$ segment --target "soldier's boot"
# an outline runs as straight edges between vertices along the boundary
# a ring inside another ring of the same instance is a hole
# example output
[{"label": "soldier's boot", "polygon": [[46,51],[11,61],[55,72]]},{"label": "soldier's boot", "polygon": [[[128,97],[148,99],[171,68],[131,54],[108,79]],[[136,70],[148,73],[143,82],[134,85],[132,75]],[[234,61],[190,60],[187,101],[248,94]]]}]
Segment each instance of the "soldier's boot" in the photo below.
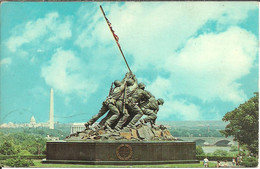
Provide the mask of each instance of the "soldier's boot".
[{"label": "soldier's boot", "polygon": [[115,127],[116,130],[120,131],[123,125],[123,121],[122,123],[121,119]]},{"label": "soldier's boot", "polygon": [[140,122],[141,124],[145,125],[146,121],[143,119],[141,119]]},{"label": "soldier's boot", "polygon": [[119,132],[121,129],[120,128],[116,126],[114,129],[115,132]]},{"label": "soldier's boot", "polygon": [[150,121],[151,128],[156,128],[155,124],[151,122]]},{"label": "soldier's boot", "polygon": [[142,113],[137,113],[139,114],[136,114],[132,120],[131,120],[127,126],[129,128],[133,128],[135,125],[143,115]]},{"label": "soldier's boot", "polygon": [[156,118],[157,118],[157,115],[153,112],[149,110],[150,111],[146,111],[149,113],[147,117],[143,119],[146,123],[151,122],[149,123],[154,123]]},{"label": "soldier's boot", "polygon": [[93,128],[96,130],[97,130],[101,128],[101,125],[99,124]]},{"label": "soldier's boot", "polygon": [[86,129],[84,130],[88,130],[90,125],[92,125],[88,122],[87,122],[84,124]]},{"label": "soldier's boot", "polygon": [[127,120],[129,116],[128,114],[124,114],[122,118],[120,119],[115,127],[116,130],[120,131],[122,127]]},{"label": "soldier's boot", "polygon": [[132,124],[128,124],[125,128],[132,129],[130,128],[134,128],[134,125]]},{"label": "soldier's boot", "polygon": [[106,130],[110,132],[113,132],[113,130],[107,122],[106,121],[105,126]]},{"label": "soldier's boot", "polygon": [[105,129],[105,125],[101,126],[97,129],[100,130],[104,130]]}]

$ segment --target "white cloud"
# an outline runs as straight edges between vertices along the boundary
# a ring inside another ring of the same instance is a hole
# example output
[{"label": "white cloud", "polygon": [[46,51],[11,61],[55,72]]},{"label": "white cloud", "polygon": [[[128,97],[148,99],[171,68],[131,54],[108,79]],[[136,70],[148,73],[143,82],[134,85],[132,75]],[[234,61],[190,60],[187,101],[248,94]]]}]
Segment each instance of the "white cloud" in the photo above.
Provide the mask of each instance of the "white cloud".
[{"label": "white cloud", "polygon": [[167,99],[171,98],[174,94],[174,90],[172,90],[174,87],[171,81],[169,80],[171,79],[166,79],[159,76],[155,81],[150,84],[148,84],[146,88],[147,90],[152,92],[153,95],[157,98],[162,98]]},{"label": "white cloud", "polygon": [[12,59],[10,58],[5,58],[0,61],[0,65],[8,65],[12,63]]},{"label": "white cloud", "polygon": [[[152,82],[148,83],[147,90],[151,91],[157,98],[161,97],[165,100],[165,104],[161,106],[158,117],[162,120],[169,118],[187,120],[203,120],[202,115],[206,110],[190,102],[189,99],[183,100],[179,100],[178,95],[184,95],[198,98],[205,102],[211,102],[217,99],[219,99],[225,102],[232,102],[236,104],[242,103],[248,98],[241,88],[241,84],[236,81],[250,73],[250,70],[253,66],[257,55],[258,43],[256,37],[251,33],[238,27],[232,27],[226,31],[215,34],[214,33],[204,34],[195,38],[191,38],[185,45],[183,49],[169,56],[165,61],[162,70],[166,70],[171,74],[166,78],[159,76]],[[217,115],[217,118],[222,117],[216,109],[211,109],[209,113],[213,113]]]},{"label": "white cloud", "polygon": [[153,93],[157,97],[161,97],[167,100],[175,99],[179,95],[186,95],[198,98],[206,102],[210,102],[219,99],[226,102],[233,102],[235,105],[243,102],[248,98],[241,88],[241,84],[236,81],[250,73],[250,71],[254,64],[257,55],[258,43],[256,37],[251,33],[238,27],[230,27],[227,31],[215,34],[214,33],[204,34],[188,40],[183,49],[176,53],[175,53],[164,60],[164,67],[160,70],[165,70],[170,73],[169,77],[165,78],[159,76],[152,82],[148,84],[147,89]]},{"label": "white cloud", "polygon": [[245,93],[240,88],[240,84],[236,82],[238,80],[249,73],[256,58],[257,50],[257,40],[254,35],[238,27],[233,27],[224,32],[217,34],[205,34],[189,40],[184,48],[177,54],[167,59],[165,63],[166,69],[172,73],[172,81],[175,80],[178,86],[178,94],[187,94],[195,96],[205,101],[209,101],[216,98],[219,98],[224,101],[230,101],[236,103],[240,103],[247,99]]},{"label": "white cloud", "polygon": [[[103,28],[107,26],[104,19],[100,17],[102,16],[102,14],[99,8],[99,5],[97,4],[95,5],[91,8],[96,10],[89,10],[89,6],[87,5],[82,5],[79,9],[77,13],[78,18],[77,22],[78,26],[76,29],[77,33],[77,38],[74,44],[79,46],[82,48],[89,47],[93,47],[93,46],[96,42],[100,40],[100,37],[104,37],[102,36],[108,37],[109,33],[109,31],[108,29],[104,31],[100,31],[100,26],[98,25],[102,24]],[[106,40],[111,40],[108,38],[106,38]]]},{"label": "white cloud", "polygon": [[64,21],[61,17],[60,19],[58,12],[54,12],[52,13],[48,13],[44,18],[40,18],[34,21],[29,21],[26,23],[22,25],[17,26],[17,28],[13,30],[13,32],[12,36],[8,39],[6,44],[8,48],[11,52],[16,52],[22,45],[35,42],[35,40],[39,40],[39,38],[43,38],[46,34],[50,38],[45,38],[50,42],[54,42],[59,40],[63,40],[71,37],[71,32],[70,28],[71,24],[69,19],[67,17]]},{"label": "white cloud", "polygon": [[64,94],[69,94],[74,93],[86,99],[87,99],[89,95],[96,91],[96,90],[98,86],[93,82],[95,82],[92,77],[86,78],[82,73],[85,66],[74,54],[72,51],[67,51],[60,49],[58,49],[54,55],[53,54],[52,58],[47,66],[42,67],[41,75],[45,80],[45,82],[56,90]]},{"label": "white cloud", "polygon": [[191,120],[192,121],[201,120],[202,118],[201,116],[202,114],[200,109],[201,108],[192,103],[189,103],[183,100],[177,100],[173,101],[167,100],[169,101],[165,102],[163,106],[160,106],[160,110],[158,113],[158,120],[173,119]]},{"label": "white cloud", "polygon": [[[104,5],[104,9],[107,13],[108,18],[112,24],[113,28],[120,39],[119,41],[125,53],[133,56],[135,63],[133,69],[137,70],[140,69],[146,69],[150,62],[152,64],[163,65],[164,62],[162,58],[165,58],[176,49],[197,32],[207,21],[212,20],[217,21],[219,27],[224,24],[225,26],[230,25],[234,25],[245,19],[249,10],[256,9],[258,8],[257,3],[244,3],[244,5],[225,2],[211,2],[207,3],[203,2],[175,2],[149,3],[131,2],[119,7],[118,4],[108,5]],[[113,39],[104,19],[103,19],[95,23],[96,27],[92,34],[99,36],[94,38],[99,40],[102,43],[111,43]],[[101,12],[94,14],[103,17]],[[88,39],[89,42],[94,42],[93,39]],[[160,67],[159,65],[154,68]]]},{"label": "white cloud", "polygon": [[199,106],[184,100],[180,100],[175,97],[175,94],[178,94],[178,91],[173,90],[178,88],[178,87],[172,79],[169,79],[163,78],[159,76],[154,82],[150,84],[146,87],[148,91],[151,91],[154,96],[158,99],[159,98],[163,98],[165,102],[163,106],[160,106],[160,109],[158,113],[158,120],[172,119],[193,120],[201,120],[202,111],[200,107]]}]

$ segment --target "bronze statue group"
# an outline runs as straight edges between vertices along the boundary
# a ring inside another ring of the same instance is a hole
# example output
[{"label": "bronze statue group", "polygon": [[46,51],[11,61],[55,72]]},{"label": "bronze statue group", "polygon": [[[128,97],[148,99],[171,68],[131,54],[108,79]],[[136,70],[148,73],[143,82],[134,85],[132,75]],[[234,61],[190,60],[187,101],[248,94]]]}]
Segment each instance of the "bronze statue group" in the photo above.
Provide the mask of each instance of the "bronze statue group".
[{"label": "bronze statue group", "polygon": [[[138,82],[135,76],[132,72],[128,72],[125,76],[122,81],[117,81],[119,80],[114,81],[111,87],[109,94],[103,103],[101,108],[98,113],[94,116],[87,122],[85,124],[86,130],[97,121],[102,116],[107,113],[107,114],[99,123],[95,128],[97,130],[104,129],[110,132],[114,132],[119,131],[126,128],[135,128],[136,123],[139,121],[143,124],[150,122],[152,128],[155,124],[155,121],[157,117],[157,113],[159,110],[159,105],[163,105],[164,101],[161,98],[157,100],[149,91],[145,90],[145,84]],[[143,119],[140,118],[144,115],[148,116]]]},{"label": "bronze statue group", "polygon": [[[123,57],[129,71],[125,76],[123,80],[121,81],[116,80],[111,87],[109,94],[106,99],[102,104],[102,106],[98,113],[85,123],[86,131],[92,125],[101,117],[107,112],[109,113],[100,122],[96,127],[96,130],[105,129],[111,132],[115,131],[119,131],[124,128],[135,128],[135,124],[139,121],[144,124],[150,122],[152,127],[155,123],[159,109],[159,105],[163,105],[164,101],[161,99],[156,100],[154,96],[149,92],[145,90],[145,86],[142,82],[138,84],[138,82],[135,76],[132,72],[127,62],[120,45],[118,41],[119,39],[112,27],[111,23],[109,22],[101,5],[100,4],[100,8],[111,32]],[[148,116],[143,119],[140,118],[144,115]]]}]

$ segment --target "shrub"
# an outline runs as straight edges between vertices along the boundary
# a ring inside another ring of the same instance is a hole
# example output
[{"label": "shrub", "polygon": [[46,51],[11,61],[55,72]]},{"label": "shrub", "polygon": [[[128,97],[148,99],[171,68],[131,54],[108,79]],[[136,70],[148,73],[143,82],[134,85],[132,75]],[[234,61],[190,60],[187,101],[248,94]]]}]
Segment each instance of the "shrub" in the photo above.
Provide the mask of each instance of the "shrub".
[{"label": "shrub", "polygon": [[26,167],[33,166],[34,164],[32,160],[29,160],[23,159],[20,157],[16,158],[12,158],[5,160],[4,165],[11,167]]},{"label": "shrub", "polygon": [[213,152],[213,156],[228,156],[228,151],[224,150],[217,149],[217,150]]},{"label": "shrub", "polygon": [[232,145],[230,150],[228,151],[235,152],[233,151],[238,151],[238,147],[233,145]]},{"label": "shrub", "polygon": [[5,166],[4,165],[4,164],[1,160],[0,162],[0,168]]},{"label": "shrub", "polygon": [[4,160],[12,158],[16,158],[20,157],[24,159],[42,159],[47,157],[44,155],[0,155],[0,160]]},{"label": "shrub", "polygon": [[257,167],[258,165],[258,159],[254,157],[244,157],[241,164],[242,165],[246,167]]},{"label": "shrub", "polygon": [[25,150],[21,150],[18,154],[19,155],[24,156],[28,155],[32,155],[29,151]]},{"label": "shrub", "polygon": [[206,153],[206,156],[213,156],[213,154],[211,153]]},{"label": "shrub", "polygon": [[196,155],[203,155],[201,156],[205,155],[205,153],[201,146],[196,146]]}]

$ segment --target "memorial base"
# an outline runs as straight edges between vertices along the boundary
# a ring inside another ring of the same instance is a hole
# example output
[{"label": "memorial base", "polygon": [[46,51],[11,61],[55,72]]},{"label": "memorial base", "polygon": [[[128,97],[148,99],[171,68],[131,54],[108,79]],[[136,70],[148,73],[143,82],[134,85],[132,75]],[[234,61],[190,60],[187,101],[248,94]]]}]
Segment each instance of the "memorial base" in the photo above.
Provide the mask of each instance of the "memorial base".
[{"label": "memorial base", "polygon": [[200,163],[196,158],[196,146],[195,142],[188,142],[166,141],[141,141],[143,142],[135,141],[101,141],[79,142],[71,142],[59,141],[57,142],[47,142],[47,147],[46,158],[41,163],[71,164],[104,165],[132,165],[167,164],[190,163]]}]

